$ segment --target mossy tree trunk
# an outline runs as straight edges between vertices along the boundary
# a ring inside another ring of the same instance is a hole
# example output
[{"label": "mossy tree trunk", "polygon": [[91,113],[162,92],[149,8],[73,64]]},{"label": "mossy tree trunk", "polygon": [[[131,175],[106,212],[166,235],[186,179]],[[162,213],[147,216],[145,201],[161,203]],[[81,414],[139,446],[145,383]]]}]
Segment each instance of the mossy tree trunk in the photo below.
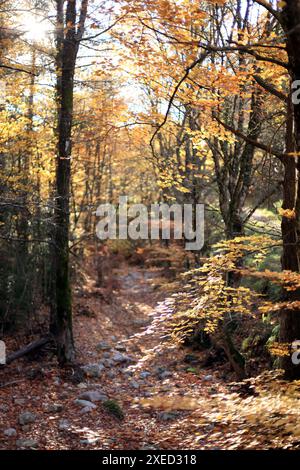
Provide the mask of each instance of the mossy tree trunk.
[{"label": "mossy tree trunk", "polygon": [[72,307],[69,257],[70,201],[71,156],[72,148],[71,139],[73,115],[74,73],[79,45],[83,35],[87,10],[88,0],[82,0],[79,21],[77,21],[76,0],[57,0],[57,53],[56,62],[57,82],[56,86],[57,100],[57,141],[56,180],[55,217],[54,252],[54,300],[52,308],[51,331],[56,339],[58,359],[61,365],[75,361],[75,354],[72,325]]}]

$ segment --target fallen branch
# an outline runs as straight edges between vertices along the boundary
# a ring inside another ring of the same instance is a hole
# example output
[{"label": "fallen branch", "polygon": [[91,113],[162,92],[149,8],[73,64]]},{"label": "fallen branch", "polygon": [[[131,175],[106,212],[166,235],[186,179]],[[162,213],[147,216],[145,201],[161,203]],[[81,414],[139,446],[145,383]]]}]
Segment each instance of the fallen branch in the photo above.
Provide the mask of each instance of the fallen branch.
[{"label": "fallen branch", "polygon": [[10,386],[15,385],[24,381],[24,379],[19,379],[21,380],[16,380],[2,384],[0,384],[0,389]]},{"label": "fallen branch", "polygon": [[46,336],[46,337],[40,339],[32,342],[28,345],[13,353],[9,355],[6,359],[6,365],[7,365],[16,360],[32,352],[33,351],[42,347],[52,340],[50,336]]}]

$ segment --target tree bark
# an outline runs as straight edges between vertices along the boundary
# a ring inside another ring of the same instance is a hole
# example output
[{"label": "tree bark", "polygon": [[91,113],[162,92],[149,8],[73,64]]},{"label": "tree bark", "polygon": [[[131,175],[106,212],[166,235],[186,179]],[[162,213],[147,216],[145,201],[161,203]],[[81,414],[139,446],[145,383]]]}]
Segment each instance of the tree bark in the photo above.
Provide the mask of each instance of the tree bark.
[{"label": "tree bark", "polygon": [[[299,214],[296,210],[295,218],[291,218],[283,216],[281,226],[283,245],[283,249],[281,261],[283,270],[289,270],[295,272],[299,272],[300,265],[299,262],[299,249],[298,244],[297,221]],[[295,157],[286,156],[284,160],[283,202],[282,207],[284,209],[295,210],[297,195],[297,165]],[[290,344],[295,340],[300,338],[300,311],[283,310],[280,315],[280,342]],[[294,122],[292,104],[289,104],[286,137],[286,153],[295,151],[293,128]],[[295,379],[300,377],[300,366],[294,365],[289,355],[281,358],[280,363],[285,372],[286,379]],[[300,291],[293,291],[284,293],[285,301],[291,301],[300,300]]]},{"label": "tree bark", "polygon": [[[300,265],[299,260],[299,247],[300,197],[299,179],[300,171],[300,160],[298,155],[297,157],[287,155],[284,159],[283,209],[295,210],[295,218],[291,218],[283,217],[281,226],[283,243],[282,266],[282,270],[289,270],[295,272],[299,272]],[[300,42],[300,0],[286,0],[281,16],[282,24],[286,34],[286,46],[289,59],[291,81],[300,80],[300,58],[299,54]],[[300,105],[291,102],[291,99],[288,104],[288,114],[286,138],[286,153],[299,152],[300,148]],[[281,312],[280,321],[280,342],[290,344],[295,340],[300,340],[300,310],[285,310]],[[293,364],[290,356],[284,356],[281,360],[281,366],[285,372],[285,378],[292,380],[300,378],[300,365]],[[300,300],[300,290],[285,293],[285,300],[291,301]]]},{"label": "tree bark", "polygon": [[56,60],[57,82],[56,86],[57,100],[57,137],[56,182],[55,219],[55,231],[54,240],[55,252],[54,256],[55,282],[55,299],[50,328],[56,340],[58,360],[61,365],[73,362],[75,358],[75,353],[72,324],[72,308],[69,255],[70,205],[71,154],[72,148],[71,138],[73,115],[74,75],[79,43],[82,38],[87,11],[87,0],[82,0],[79,24],[76,28],[77,15],[76,10],[76,0],[68,0],[64,13],[64,0],[57,0],[57,56]]}]

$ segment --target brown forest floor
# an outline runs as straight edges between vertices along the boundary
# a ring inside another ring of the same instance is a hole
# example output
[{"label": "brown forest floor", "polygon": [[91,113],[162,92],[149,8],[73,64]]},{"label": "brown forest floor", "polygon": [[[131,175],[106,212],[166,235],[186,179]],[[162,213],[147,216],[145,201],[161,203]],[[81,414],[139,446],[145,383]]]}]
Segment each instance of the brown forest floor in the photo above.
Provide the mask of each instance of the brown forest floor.
[{"label": "brown forest floor", "polygon": [[[161,289],[160,269],[147,269],[124,265],[114,272],[117,287],[110,293],[94,288],[94,273],[92,267],[75,297],[75,336],[79,363],[92,364],[104,359],[109,361],[116,348],[122,349],[121,353],[132,357],[135,362],[120,364],[111,368],[106,367],[99,378],[88,378],[78,384],[71,372],[62,371],[57,368],[54,357],[47,355],[41,356],[36,360],[25,358],[0,371],[0,449],[20,449],[19,439],[32,439],[32,446],[39,449],[241,449],[300,448],[300,409],[299,405],[300,383],[296,382],[291,386],[276,378],[274,373],[267,373],[253,380],[256,391],[254,395],[242,392],[230,383],[231,376],[223,366],[209,370],[187,365],[183,359],[191,351],[175,348],[167,341],[162,340],[160,330],[155,328],[151,329],[153,314],[166,312],[169,307],[166,293]],[[81,408],[74,402],[84,391],[99,390],[120,404],[125,416],[123,420],[117,418],[105,409],[100,401],[91,412],[81,413]],[[31,411],[37,416],[34,422],[24,426],[18,424],[19,415],[25,411]],[[3,432],[9,428],[14,428],[17,434],[8,438]],[[99,350],[96,346],[104,339],[108,344],[107,350]],[[60,405],[57,409],[52,404]]]}]

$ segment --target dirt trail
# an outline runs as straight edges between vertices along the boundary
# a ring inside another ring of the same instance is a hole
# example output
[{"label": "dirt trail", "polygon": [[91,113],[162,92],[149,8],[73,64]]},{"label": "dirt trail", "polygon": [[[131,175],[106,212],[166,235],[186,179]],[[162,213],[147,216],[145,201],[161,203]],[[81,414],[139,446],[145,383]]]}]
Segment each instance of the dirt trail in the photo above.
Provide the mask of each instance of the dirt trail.
[{"label": "dirt trail", "polygon": [[[118,437],[112,448],[145,449],[152,449],[192,448],[199,447],[193,428],[191,413],[195,413],[195,400],[201,395],[202,399],[214,392],[213,384],[219,379],[206,370],[202,371],[203,383],[198,375],[187,372],[188,366],[183,360],[188,351],[180,351],[161,338],[161,329],[151,327],[157,313],[166,314],[170,308],[165,296],[158,288],[160,284],[160,270],[148,270],[131,267],[123,267],[115,273],[120,288],[113,295],[112,304],[101,306],[106,313],[106,326],[101,328],[98,321],[103,322],[102,316],[85,322],[89,331],[88,338],[92,339],[92,332],[97,331],[97,341],[101,330],[101,339],[109,343],[112,348],[124,349],[127,355],[133,358],[133,362],[124,363],[104,371],[101,380],[102,389],[121,404],[126,416],[124,422],[118,424]],[[86,362],[83,352],[89,350],[90,354],[95,348],[95,343],[83,344],[80,338],[86,338],[86,334],[80,334],[77,339],[82,359]],[[102,358],[104,353],[93,353],[93,357]],[[95,309],[94,302],[89,299],[89,308]],[[205,426],[207,431],[212,429],[211,422]],[[80,325],[81,330],[83,325],[81,318]],[[184,410],[190,406],[193,410]],[[109,349],[105,354],[109,357]],[[150,407],[146,406],[148,399]],[[112,435],[109,439],[111,445]]]},{"label": "dirt trail", "polygon": [[[79,361],[84,368],[91,368],[88,378],[77,377],[77,370],[63,371],[57,369],[54,356],[50,361],[48,354],[39,367],[27,359],[18,362],[1,372],[0,383],[18,381],[0,389],[0,449],[26,448],[55,449],[247,449],[282,447],[282,442],[274,438],[274,430],[267,425],[262,433],[264,419],[270,416],[270,398],[264,409],[264,397],[241,396],[233,392],[222,376],[224,369],[210,371],[185,363],[185,356],[190,351],[177,349],[161,337],[161,329],[153,326],[156,316],[168,314],[173,306],[160,288],[161,283],[160,270],[148,270],[135,267],[121,266],[114,274],[117,287],[109,294],[96,288],[92,272],[75,296],[75,314],[74,329]],[[91,390],[119,404],[124,414],[124,419],[118,419],[105,407],[104,398],[94,402],[93,408],[85,408],[76,401]],[[35,415],[33,422],[23,425],[19,424],[20,416],[25,410]],[[3,431],[14,428],[17,435],[3,437]],[[293,445],[287,436],[285,446]],[[260,417],[255,413],[258,408]]]}]

